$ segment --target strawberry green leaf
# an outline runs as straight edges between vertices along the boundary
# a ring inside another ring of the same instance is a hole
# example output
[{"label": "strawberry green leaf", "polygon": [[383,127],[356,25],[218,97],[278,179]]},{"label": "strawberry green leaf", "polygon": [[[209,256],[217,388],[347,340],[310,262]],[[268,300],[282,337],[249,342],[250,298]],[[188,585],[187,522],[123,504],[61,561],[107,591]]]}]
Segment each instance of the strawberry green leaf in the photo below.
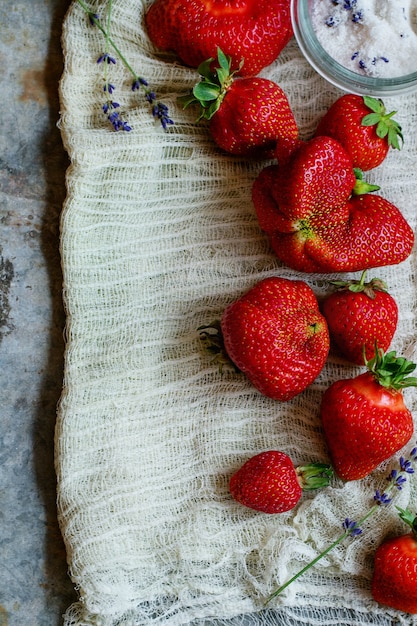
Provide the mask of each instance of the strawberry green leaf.
[{"label": "strawberry green leaf", "polygon": [[213,83],[199,82],[193,89],[193,93],[196,98],[200,101],[206,101],[204,102],[215,100],[219,95],[219,87]]},{"label": "strawberry green leaf", "polygon": [[231,66],[231,59],[228,55],[227,57],[219,47],[217,50],[218,53],[217,56],[220,68],[224,70],[224,72],[228,75],[230,74]]},{"label": "strawberry green leaf", "polygon": [[364,362],[370,372],[374,375],[377,382],[385,388],[399,390],[406,387],[417,386],[417,378],[409,375],[417,368],[416,364],[402,357],[397,357],[395,350],[385,353],[375,345],[375,354],[373,358],[368,360],[364,357]]},{"label": "strawberry green leaf", "polygon": [[401,127],[396,121],[392,119],[396,112],[396,110],[386,114],[385,106],[382,100],[373,98],[369,96],[364,96],[364,103],[372,112],[366,115],[362,118],[361,123],[364,126],[375,126],[375,131],[378,137],[382,139],[386,138],[388,145],[396,149],[401,149],[399,138],[403,144],[404,141]]},{"label": "strawberry green leaf", "polygon": [[212,71],[211,66],[214,59],[211,57],[200,64],[197,71],[198,71],[199,75],[207,79],[211,82],[215,82],[216,78],[216,73]]},{"label": "strawberry green leaf", "polygon": [[385,108],[382,100],[369,96],[364,96],[363,98],[365,105],[373,111],[377,113],[381,113],[381,112],[385,111]]},{"label": "strawberry green leaf", "polygon": [[363,180],[363,172],[358,168],[354,168],[354,173],[356,178],[356,182],[354,187],[352,191],[353,195],[361,195],[375,191],[379,190],[381,188],[377,185],[374,185]]},{"label": "strawberry green leaf", "polygon": [[417,536],[417,515],[412,513],[409,509],[402,509],[396,505],[396,509],[399,511],[399,515],[402,521],[403,521],[412,529],[413,533]]},{"label": "strawberry green leaf", "polygon": [[303,490],[313,490],[328,486],[333,475],[333,470],[331,465],[322,463],[311,463],[297,468],[296,471],[300,485]]},{"label": "strawberry green leaf", "polygon": [[376,125],[380,122],[381,118],[381,115],[377,113],[372,113],[367,115],[362,118],[361,123],[364,126],[371,126]]},{"label": "strawberry green leaf", "polygon": [[234,75],[242,68],[243,60],[240,64],[238,69],[232,72],[231,69],[231,58],[227,56],[218,47],[218,67],[212,70],[212,66],[214,59],[210,58],[200,64],[198,71],[201,77],[200,82],[195,85],[192,91],[192,98],[181,97],[177,100],[185,107],[191,104],[199,105],[200,111],[197,122],[203,118],[209,120],[218,110],[222,101],[234,79]]}]

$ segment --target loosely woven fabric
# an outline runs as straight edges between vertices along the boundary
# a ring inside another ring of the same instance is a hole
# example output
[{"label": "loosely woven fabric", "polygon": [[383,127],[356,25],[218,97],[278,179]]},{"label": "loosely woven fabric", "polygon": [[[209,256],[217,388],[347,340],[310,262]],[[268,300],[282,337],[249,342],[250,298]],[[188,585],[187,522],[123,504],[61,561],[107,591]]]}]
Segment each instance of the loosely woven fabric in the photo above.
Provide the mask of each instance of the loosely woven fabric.
[{"label": "loosely woven fabric", "polygon": [[[350,366],[332,353],[315,383],[287,404],[269,400],[257,392],[243,375],[225,367],[221,373],[202,345],[197,328],[220,317],[224,308],[262,278],[274,275],[300,279],[297,273],[279,263],[259,227],[251,200],[252,182],[266,163],[224,155],[213,143],[206,123],[195,124],[196,111],[179,107],[176,97],[187,94],[198,78],[196,71],[178,64],[173,56],[156,51],[147,37],[143,22],[146,0],[113,0],[112,37],[137,73],[147,80],[176,123],[165,132],[153,118],[144,95],[131,90],[131,78],[120,62],[109,67],[109,80],[118,88],[114,95],[132,132],[114,132],[103,114],[103,68],[95,62],[104,50],[104,37],[76,2],[71,6],[63,28],[65,66],[60,88],[62,137],[72,162],[67,175],[67,197],[62,214],[61,247],[67,317],[65,374],[56,427],[56,461],[59,519],[68,554],[69,570],[80,600],[66,611],[65,626],[132,626],[210,624],[341,626],[417,624],[417,618],[378,606],[370,596],[373,551],[387,534],[406,531],[393,507],[381,508],[364,526],[363,536],[343,542],[264,609],[265,598],[342,534],[344,518],[359,519],[372,507],[375,489],[384,489],[387,474],[398,465],[399,454],[364,480],[344,484],[336,477],[328,488],[305,495],[293,511],[277,516],[254,512],[233,501],[228,490],[229,477],[251,456],[268,448],[285,451],[296,465],[329,459],[318,416],[322,393],[334,379],[353,376],[363,369]],[[402,152],[392,150],[383,165],[369,173],[366,179],[381,185],[380,193],[400,208],[414,230],[417,219],[417,95],[385,99],[388,108],[396,110],[406,138]],[[281,85],[287,94],[303,139],[310,138],[320,117],[341,93],[322,79],[309,67],[292,39],[277,61],[261,73]],[[371,272],[386,281],[399,306],[399,323],[392,347],[401,355],[416,358],[416,257],[414,253],[405,263]],[[327,291],[327,281],[340,276],[308,274],[301,276],[321,298]],[[400,507],[417,504],[412,476],[395,500]],[[404,392],[408,406],[415,411],[417,395],[410,388]],[[105,15],[105,3],[90,6],[94,13]]]}]

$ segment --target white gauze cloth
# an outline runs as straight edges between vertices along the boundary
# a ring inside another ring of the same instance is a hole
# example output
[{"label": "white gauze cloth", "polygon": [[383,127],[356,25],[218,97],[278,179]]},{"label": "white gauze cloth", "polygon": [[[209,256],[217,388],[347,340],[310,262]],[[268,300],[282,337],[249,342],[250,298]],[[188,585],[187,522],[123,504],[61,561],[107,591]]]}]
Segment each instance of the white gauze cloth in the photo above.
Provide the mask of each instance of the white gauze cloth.
[{"label": "white gauze cloth", "polygon": [[[199,78],[195,70],[181,66],[172,55],[158,53],[149,42],[144,25],[145,0],[113,0],[112,37],[135,71],[147,80],[176,123],[165,132],[152,116],[143,92],[131,92],[132,78],[120,61],[108,67],[108,80],[117,87],[112,97],[120,104],[120,114],[132,128],[131,132],[114,132],[103,112],[103,65],[95,62],[105,49],[104,34],[90,24],[82,8],[74,1],[66,17],[63,34],[65,65],[60,88],[62,137],[71,161],[67,176],[67,197],[62,215],[61,246],[67,319],[65,373],[56,429],[56,461],[59,519],[68,554],[69,571],[80,599],[66,611],[65,626],[147,626],[159,624],[301,624],[316,625],[417,624],[416,618],[380,607],[371,599],[370,582],[374,549],[388,533],[405,531],[394,507],[382,508],[365,524],[362,537],[346,540],[264,609],[265,598],[342,534],[344,518],[359,519],[372,507],[375,488],[384,489],[387,474],[398,465],[399,454],[363,480],[345,484],[336,477],[328,488],[304,496],[295,510],[275,517],[245,508],[231,498],[228,488],[230,475],[255,453],[270,449],[283,450],[297,465],[329,459],[319,420],[320,396],[332,381],[361,372],[332,354],[314,384],[290,402],[282,403],[262,397],[244,376],[226,367],[221,374],[201,343],[197,328],[220,317],[225,307],[261,279],[273,275],[304,279],[320,298],[328,291],[327,281],[341,275],[300,275],[279,263],[259,227],[251,200],[252,182],[266,164],[224,154],[214,145],[205,122],[196,125],[196,109],[181,110],[176,98],[187,93]],[[367,175],[368,181],[380,183],[382,195],[399,206],[414,230],[416,223],[417,173],[417,95],[385,100],[403,127],[406,142],[401,152],[392,150],[384,164]],[[287,94],[303,139],[311,137],[320,118],[341,93],[313,73],[292,39],[277,61],[261,73],[281,85]],[[399,306],[399,323],[392,347],[400,354],[415,358],[415,253],[403,264],[371,272],[386,281]],[[395,500],[400,507],[416,502],[412,476]],[[412,389],[405,390],[406,403],[413,411],[417,399]],[[104,20],[107,2],[90,6]]]}]

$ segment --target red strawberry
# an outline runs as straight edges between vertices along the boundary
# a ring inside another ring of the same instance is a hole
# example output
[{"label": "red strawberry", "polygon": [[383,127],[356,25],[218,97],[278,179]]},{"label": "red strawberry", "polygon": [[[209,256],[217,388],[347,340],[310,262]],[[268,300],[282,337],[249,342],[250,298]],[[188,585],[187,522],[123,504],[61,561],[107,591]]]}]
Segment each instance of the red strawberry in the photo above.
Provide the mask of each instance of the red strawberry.
[{"label": "red strawberry", "polygon": [[414,429],[412,414],[405,405],[402,390],[406,386],[417,386],[417,379],[408,376],[417,366],[401,357],[396,357],[395,352],[384,353],[378,349],[374,358],[367,362],[368,371],[353,378],[335,381],[323,394],[321,406],[321,415],[324,432],[335,472],[344,480],[358,480],[368,475],[379,465],[390,458],[409,441]]},{"label": "red strawberry", "polygon": [[361,173],[353,170],[351,159],[339,142],[331,138],[321,136],[300,144],[282,165],[271,165],[263,169],[254,183],[252,195],[260,226],[269,235],[272,247],[279,259],[296,270],[306,272],[339,272],[363,270],[368,268],[400,263],[410,255],[414,240],[413,232],[398,208],[380,196],[366,192],[379,187],[369,186],[361,180]]},{"label": "red strawberry", "polygon": [[270,514],[282,513],[290,510],[295,507],[302,495],[303,490],[311,490],[320,488],[328,485],[332,476],[332,470],[330,465],[319,463],[311,464],[295,468],[291,460],[285,453],[278,451],[267,451],[256,455],[248,460],[230,479],[230,491],[233,498],[245,506],[255,510]]},{"label": "red strawberry", "polygon": [[221,327],[225,349],[229,357],[238,368],[245,373],[256,388],[263,394],[271,398],[283,401],[289,400],[302,391],[313,382],[322,369],[327,358],[329,349],[329,338],[327,326],[324,318],[319,311],[317,300],[312,290],[305,282],[276,277],[272,277],[260,281],[239,299],[227,307],[222,317]]},{"label": "red strawberry", "polygon": [[400,149],[399,139],[403,140],[400,125],[392,118],[396,112],[387,113],[382,100],[367,96],[362,96],[351,94],[344,94],[330,108],[320,122],[316,131],[316,136],[323,135],[331,137],[339,141],[350,155],[354,166],[364,171],[374,168],[382,163],[391,147]]},{"label": "red strawberry", "polygon": [[243,58],[245,61],[242,75],[249,76],[257,75],[261,69],[271,64],[289,41],[293,33],[291,24],[290,0],[156,0],[149,9],[145,17],[148,34],[154,45],[163,51],[174,51],[186,65],[197,68],[205,59],[216,56],[218,46],[221,45],[225,53],[233,59],[233,69],[237,68]]},{"label": "red strawberry", "polygon": [[179,99],[185,107],[191,104],[198,104],[200,108],[199,120],[203,118],[210,120],[210,132],[217,145],[231,154],[261,157],[265,158],[274,156],[277,140],[281,138],[295,140],[298,135],[298,128],[285,93],[277,84],[264,78],[253,77],[243,78],[235,78],[235,72],[231,72],[230,57],[225,56],[218,48],[218,68],[211,70],[212,57],[198,68],[202,79],[195,87],[191,95]]},{"label": "red strawberry", "polygon": [[404,535],[387,539],[382,543],[376,552],[374,560],[374,569],[371,588],[374,600],[383,605],[408,613],[417,614],[417,517],[407,510],[403,510],[398,508],[400,512],[400,517],[411,527],[412,532]]},{"label": "red strawberry", "polygon": [[339,290],[327,296],[321,304],[321,310],[327,321],[331,339],[338,348],[341,354],[350,362],[363,365],[364,361],[364,348],[367,361],[371,359],[375,352],[375,344],[385,352],[388,350],[396,329],[398,318],[398,308],[395,300],[387,291],[387,287],[384,282],[376,278],[366,283],[366,271],[364,271],[360,280],[342,281],[333,281]]}]

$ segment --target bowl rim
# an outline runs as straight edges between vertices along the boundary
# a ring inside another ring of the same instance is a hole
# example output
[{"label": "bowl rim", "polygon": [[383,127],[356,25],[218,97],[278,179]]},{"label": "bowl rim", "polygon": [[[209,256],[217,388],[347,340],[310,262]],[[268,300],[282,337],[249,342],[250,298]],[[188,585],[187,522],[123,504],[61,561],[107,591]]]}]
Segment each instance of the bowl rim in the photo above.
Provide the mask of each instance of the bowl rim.
[{"label": "bowl rim", "polygon": [[290,0],[290,11],[293,30],[295,38],[302,53],[315,71],[330,83],[343,90],[361,95],[389,96],[406,94],[417,90],[417,71],[406,75],[389,78],[381,78],[362,75],[346,68],[337,61],[323,48],[316,35],[308,19],[308,8],[312,0]]}]

